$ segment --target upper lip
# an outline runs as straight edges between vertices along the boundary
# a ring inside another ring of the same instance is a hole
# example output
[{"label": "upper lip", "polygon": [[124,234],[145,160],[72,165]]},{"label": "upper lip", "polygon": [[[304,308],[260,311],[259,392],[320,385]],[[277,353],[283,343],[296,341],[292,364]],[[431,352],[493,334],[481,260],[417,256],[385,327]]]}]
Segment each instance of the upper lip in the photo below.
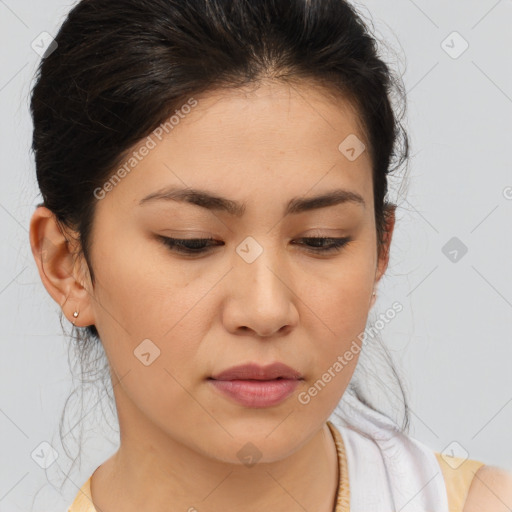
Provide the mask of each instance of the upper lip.
[{"label": "upper lip", "polygon": [[279,378],[294,379],[301,379],[302,375],[296,370],[280,362],[276,362],[265,366],[262,366],[255,363],[244,364],[229,368],[209,378],[216,380],[271,380]]}]

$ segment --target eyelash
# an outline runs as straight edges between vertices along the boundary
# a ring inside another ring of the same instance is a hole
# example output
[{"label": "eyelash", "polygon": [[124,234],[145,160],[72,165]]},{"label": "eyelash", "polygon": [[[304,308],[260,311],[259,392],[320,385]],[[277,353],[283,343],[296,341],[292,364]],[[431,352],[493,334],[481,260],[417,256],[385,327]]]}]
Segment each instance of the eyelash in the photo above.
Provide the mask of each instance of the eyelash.
[{"label": "eyelash", "polygon": [[[169,248],[175,252],[182,253],[189,255],[195,255],[207,253],[212,246],[207,247],[201,247],[200,245],[206,242],[211,242],[216,241],[212,238],[190,239],[179,239],[160,236],[161,241]],[[310,247],[307,251],[309,252],[325,254],[336,253],[340,252],[352,239],[351,237],[336,238],[328,237],[305,237],[298,240],[309,241],[315,243],[331,242],[329,247]],[[187,246],[186,244],[191,244],[191,246]]]}]

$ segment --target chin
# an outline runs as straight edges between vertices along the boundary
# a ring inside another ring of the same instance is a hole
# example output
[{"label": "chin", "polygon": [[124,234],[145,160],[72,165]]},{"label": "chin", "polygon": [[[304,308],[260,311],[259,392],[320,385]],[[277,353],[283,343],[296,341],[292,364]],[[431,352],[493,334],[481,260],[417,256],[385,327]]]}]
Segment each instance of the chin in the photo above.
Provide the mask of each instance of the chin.
[{"label": "chin", "polygon": [[273,418],[256,420],[250,420],[248,425],[244,422],[237,423],[233,421],[230,425],[222,423],[228,434],[218,427],[216,436],[212,436],[212,431],[209,432],[207,445],[200,448],[205,454],[213,459],[230,464],[251,466],[257,463],[273,463],[284,459],[299,449],[309,436],[304,437],[305,433],[303,429],[299,429],[291,422],[286,426],[288,420],[282,421],[286,414],[277,419]]}]

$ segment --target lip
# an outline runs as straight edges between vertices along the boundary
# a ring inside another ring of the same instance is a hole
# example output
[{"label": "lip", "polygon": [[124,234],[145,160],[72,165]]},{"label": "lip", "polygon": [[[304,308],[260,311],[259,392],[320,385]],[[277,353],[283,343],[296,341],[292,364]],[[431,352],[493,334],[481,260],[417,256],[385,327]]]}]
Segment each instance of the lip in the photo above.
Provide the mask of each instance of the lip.
[{"label": "lip", "polygon": [[303,378],[300,372],[280,362],[264,366],[252,363],[232,367],[208,378],[209,382],[218,390],[238,403],[246,407],[258,408],[274,406],[280,403],[290,396]]},{"label": "lip", "polygon": [[265,366],[261,366],[256,363],[251,363],[235,366],[227,369],[211,377],[212,379],[219,380],[267,380],[271,380],[279,378],[288,379],[301,379],[302,375],[296,370],[280,362],[276,362]]}]

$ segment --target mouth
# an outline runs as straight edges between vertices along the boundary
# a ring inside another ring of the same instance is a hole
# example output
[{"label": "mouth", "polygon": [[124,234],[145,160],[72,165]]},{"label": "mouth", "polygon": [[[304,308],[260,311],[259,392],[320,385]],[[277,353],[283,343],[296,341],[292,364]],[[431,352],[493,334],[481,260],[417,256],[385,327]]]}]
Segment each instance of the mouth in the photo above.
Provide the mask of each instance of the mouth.
[{"label": "mouth", "polygon": [[255,363],[251,363],[232,367],[228,369],[209,377],[210,379],[227,381],[230,380],[270,380],[283,379],[296,380],[304,378],[298,371],[281,362],[277,362],[266,366],[261,366]]},{"label": "mouth", "polygon": [[303,378],[300,372],[282,363],[275,363],[264,367],[251,363],[230,368],[207,378],[214,388],[235,402],[246,407],[257,408],[274,406],[281,403],[292,394]]}]

